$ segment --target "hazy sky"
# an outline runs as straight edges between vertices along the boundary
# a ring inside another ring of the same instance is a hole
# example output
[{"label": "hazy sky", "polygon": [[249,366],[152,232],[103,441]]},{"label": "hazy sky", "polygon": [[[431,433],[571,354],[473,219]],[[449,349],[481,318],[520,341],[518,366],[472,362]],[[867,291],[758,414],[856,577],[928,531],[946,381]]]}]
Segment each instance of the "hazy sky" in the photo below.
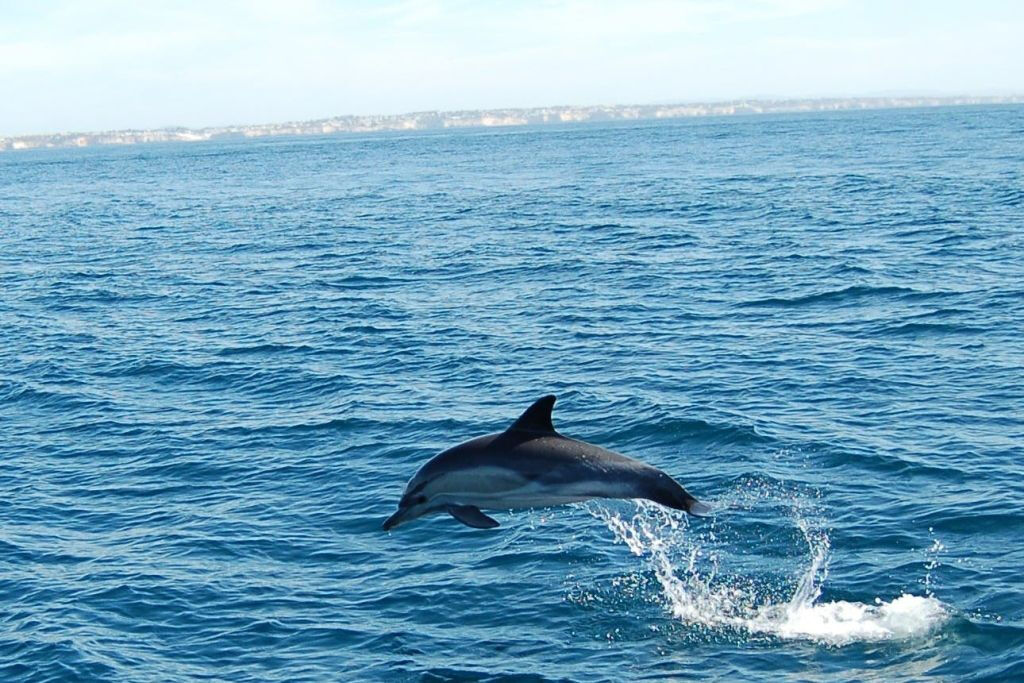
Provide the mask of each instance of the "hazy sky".
[{"label": "hazy sky", "polygon": [[322,0],[165,2],[102,0],[64,2],[1,0],[0,5],[0,135],[301,120],[347,114],[571,104],[678,102],[764,96],[798,97],[888,94],[1024,94],[1024,3],[1013,0],[622,0],[615,2],[563,0],[415,0],[348,2]]}]

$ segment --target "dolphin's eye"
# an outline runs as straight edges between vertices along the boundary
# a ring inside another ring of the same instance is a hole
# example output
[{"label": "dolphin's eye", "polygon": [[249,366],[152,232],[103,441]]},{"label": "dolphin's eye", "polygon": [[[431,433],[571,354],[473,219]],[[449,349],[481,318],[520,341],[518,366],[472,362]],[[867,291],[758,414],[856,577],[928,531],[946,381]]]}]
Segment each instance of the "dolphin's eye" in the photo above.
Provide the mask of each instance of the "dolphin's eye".
[{"label": "dolphin's eye", "polygon": [[413,500],[414,504],[421,504],[425,503],[427,499],[425,495],[420,495]]}]

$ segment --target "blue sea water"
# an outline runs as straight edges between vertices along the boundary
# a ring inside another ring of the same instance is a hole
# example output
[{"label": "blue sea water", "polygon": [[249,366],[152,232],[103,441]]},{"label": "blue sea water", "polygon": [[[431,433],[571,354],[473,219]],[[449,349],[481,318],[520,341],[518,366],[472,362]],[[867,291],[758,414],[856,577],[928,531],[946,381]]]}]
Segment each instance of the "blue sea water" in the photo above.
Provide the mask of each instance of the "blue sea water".
[{"label": "blue sea water", "polygon": [[[16,152],[0,157],[0,680],[260,681],[1021,680],[1024,667],[1024,107],[1008,106],[837,113]],[[689,519],[651,504],[615,500],[494,515],[502,526],[481,532],[439,515],[382,532],[408,478],[432,455],[467,438],[505,428],[534,398],[557,393],[557,429],[662,467],[717,511],[710,519]]]}]

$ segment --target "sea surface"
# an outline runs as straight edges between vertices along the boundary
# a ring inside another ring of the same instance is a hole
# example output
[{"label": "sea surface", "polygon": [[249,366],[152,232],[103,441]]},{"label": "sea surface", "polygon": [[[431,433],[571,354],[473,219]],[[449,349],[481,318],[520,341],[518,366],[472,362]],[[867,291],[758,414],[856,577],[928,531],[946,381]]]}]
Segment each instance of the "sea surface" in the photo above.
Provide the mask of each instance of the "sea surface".
[{"label": "sea surface", "polygon": [[[1024,106],[829,113],[29,151],[0,154],[0,681],[780,681],[1022,680],[1024,658]],[[555,428],[663,468],[716,510],[704,520],[635,501],[600,501],[547,509],[493,512],[501,527],[476,531],[440,515],[382,532],[410,476],[436,452],[474,436],[505,429],[536,397],[556,393]]]}]

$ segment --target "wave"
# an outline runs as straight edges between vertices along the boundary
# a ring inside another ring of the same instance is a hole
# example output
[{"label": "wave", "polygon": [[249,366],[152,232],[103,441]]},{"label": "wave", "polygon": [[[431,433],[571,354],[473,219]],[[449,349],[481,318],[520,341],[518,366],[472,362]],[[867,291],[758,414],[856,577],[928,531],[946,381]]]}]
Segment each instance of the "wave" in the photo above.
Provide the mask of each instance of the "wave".
[{"label": "wave", "polygon": [[358,291],[399,286],[412,282],[409,278],[378,275],[368,275],[354,274],[328,281],[324,280],[315,283],[320,287],[327,290],[349,291],[354,290]]},{"label": "wave", "polygon": [[[871,603],[840,600],[820,602],[829,567],[831,543],[826,532],[794,507],[792,519],[805,542],[804,560],[807,564],[791,592],[777,585],[782,582],[721,572],[726,558],[709,543],[689,536],[676,517],[652,503],[637,501],[637,511],[630,519],[597,505],[586,506],[592,515],[602,520],[620,543],[625,544],[633,554],[644,559],[657,578],[666,604],[675,618],[706,633],[730,632],[789,640],[806,640],[830,646],[843,646],[860,642],[894,641],[923,637],[933,632],[949,619],[949,609],[930,593],[925,595],[901,594],[889,600],[877,598]],[[929,572],[938,565],[934,558],[926,567]],[[934,556],[943,547],[937,542],[931,551]],[[925,586],[931,585],[926,575]]]},{"label": "wave", "polygon": [[1008,189],[1001,192],[994,198],[994,202],[998,205],[1009,206],[1018,206],[1024,203],[1024,191],[1015,189]]},{"label": "wave", "polygon": [[227,346],[220,349],[215,352],[217,356],[266,355],[279,355],[296,353],[303,354],[318,351],[313,346],[303,344],[263,343],[259,344],[232,346]]},{"label": "wave", "polygon": [[31,383],[0,378],[0,402],[13,405],[17,403],[22,403],[40,408],[67,412],[81,410],[105,408],[111,404],[108,398],[98,394],[95,390],[69,391],[39,383]]},{"label": "wave", "polygon": [[853,285],[843,288],[794,297],[770,297],[740,302],[735,305],[742,307],[786,307],[839,302],[874,296],[908,296],[914,298],[924,298],[942,296],[945,292],[926,292],[907,287],[895,286],[880,286]]},{"label": "wave", "polygon": [[979,335],[990,331],[984,327],[962,324],[919,322],[912,321],[887,326],[871,333],[875,335],[920,337],[925,336],[972,335]]}]

